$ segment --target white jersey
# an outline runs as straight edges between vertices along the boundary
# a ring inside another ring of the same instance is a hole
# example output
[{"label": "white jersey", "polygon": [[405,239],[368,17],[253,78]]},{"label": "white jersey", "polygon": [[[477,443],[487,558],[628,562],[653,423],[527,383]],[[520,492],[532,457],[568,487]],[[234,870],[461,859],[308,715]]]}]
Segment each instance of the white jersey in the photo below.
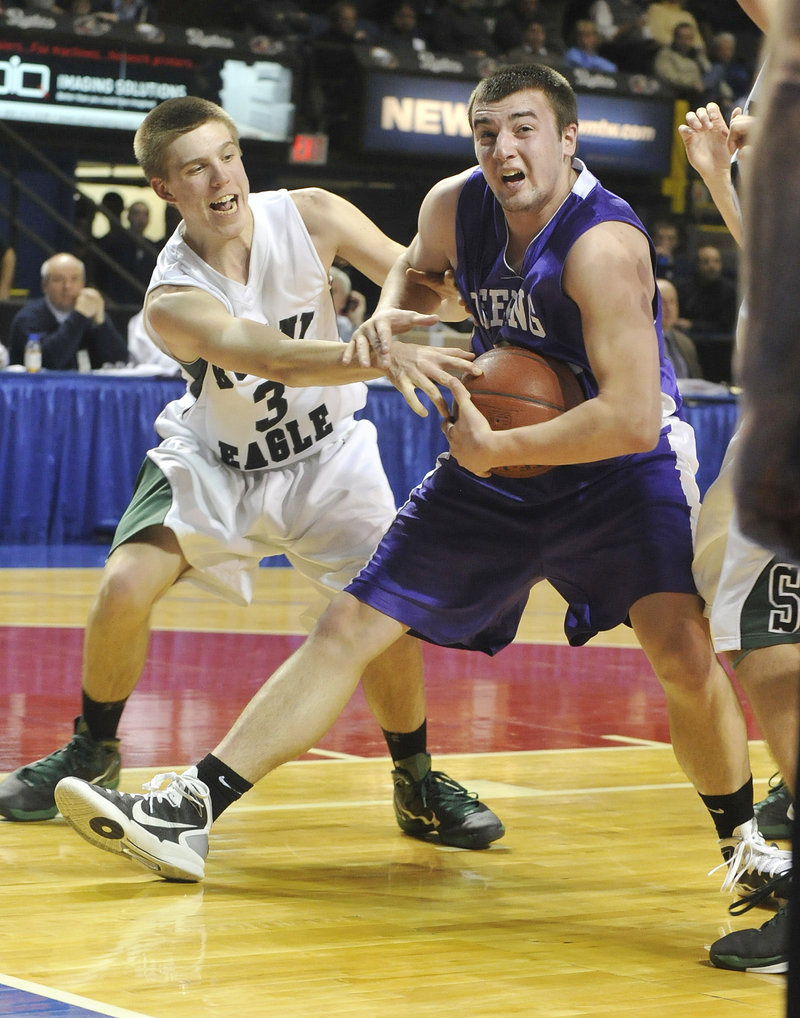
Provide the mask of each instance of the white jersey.
[{"label": "white jersey", "polygon": [[[167,405],[154,425],[161,439],[179,438],[188,431],[220,462],[244,471],[283,467],[312,455],[333,439],[366,402],[366,386],[359,382],[342,386],[292,388],[261,377],[232,372],[202,361],[182,367],[191,378],[184,397]],[[293,338],[339,340],[328,274],[290,194],[285,190],[250,194],[249,203],[255,221],[247,284],[242,284],[221,274],[201,259],[184,241],[182,223],[162,250],[148,290],[164,284],[197,287],[216,297],[234,316],[268,324]]]}]

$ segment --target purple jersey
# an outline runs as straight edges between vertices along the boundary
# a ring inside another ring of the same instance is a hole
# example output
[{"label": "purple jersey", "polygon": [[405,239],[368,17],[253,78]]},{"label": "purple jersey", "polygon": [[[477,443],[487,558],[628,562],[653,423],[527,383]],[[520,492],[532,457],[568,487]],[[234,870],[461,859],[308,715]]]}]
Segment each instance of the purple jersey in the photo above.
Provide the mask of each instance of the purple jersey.
[{"label": "purple jersey", "polygon": [[[587,395],[597,395],[598,387],[587,358],[578,307],[561,289],[564,262],[574,242],[591,227],[606,221],[626,222],[645,233],[644,227],[627,202],[604,188],[579,159],[572,162],[579,176],[567,198],[544,229],[532,240],[525,254],[521,276],[513,271],[504,259],[508,233],[503,212],[478,167],[466,182],[459,197],[456,226],[457,252],[456,283],[475,322],[472,345],[477,355],[505,341],[570,363],[580,370]],[[661,322],[660,295],[654,281],[653,315],[659,347],[662,392],[674,403],[674,413],[682,405],[673,368],[665,353]],[[651,260],[655,271],[655,253],[651,243]]]},{"label": "purple jersey", "polygon": [[[578,645],[627,620],[630,607],[644,597],[658,592],[695,593],[691,570],[693,520],[699,508],[693,431],[676,413],[681,403],[673,371],[663,353],[659,296],[654,281],[654,340],[660,344],[663,417],[660,439],[654,450],[589,463],[561,465],[533,478],[476,477],[446,454],[411,494],[366,567],[347,588],[355,597],[408,626],[413,634],[438,644],[495,653],[513,639],[531,586],[547,578],[568,602],[564,629],[571,644]],[[562,267],[573,242],[591,227],[603,221],[622,221],[644,230],[628,205],[604,189],[579,161],[574,162],[580,174],[569,196],[527,250],[520,277],[504,261],[507,236],[504,215],[478,169],[469,177],[460,195],[457,214],[458,265],[455,279],[476,322],[473,346],[479,354],[504,340],[572,363],[591,398],[598,390],[585,351],[578,308],[561,290]]]}]

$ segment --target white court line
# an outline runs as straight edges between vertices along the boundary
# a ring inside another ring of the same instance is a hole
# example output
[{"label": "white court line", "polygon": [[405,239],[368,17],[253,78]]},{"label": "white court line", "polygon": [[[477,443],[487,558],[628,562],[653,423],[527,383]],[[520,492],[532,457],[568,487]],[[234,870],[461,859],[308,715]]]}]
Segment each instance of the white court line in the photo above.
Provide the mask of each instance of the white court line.
[{"label": "white court line", "polygon": [[48,999],[75,1006],[84,1008],[89,1012],[109,1018],[153,1018],[151,1016],[106,1004],[87,998],[54,989],[48,986],[15,978],[0,972],[0,985],[4,985]]},{"label": "white court line", "polygon": [[[607,795],[615,793],[646,792],[692,789],[691,782],[676,782],[640,785],[619,785],[578,788],[537,789],[529,786],[516,786],[509,783],[476,780],[468,782],[470,790],[477,792],[479,796],[495,799],[513,799],[534,798],[539,799]],[[379,799],[307,802],[282,804],[251,805],[240,799],[236,805],[236,813],[289,812],[303,810],[321,810],[384,807],[387,801],[385,797]]]},{"label": "white court line", "polygon": [[603,740],[621,743],[633,746],[657,748],[671,747],[671,743],[655,740],[642,739],[638,738],[620,735],[615,735],[610,734],[601,736]]}]

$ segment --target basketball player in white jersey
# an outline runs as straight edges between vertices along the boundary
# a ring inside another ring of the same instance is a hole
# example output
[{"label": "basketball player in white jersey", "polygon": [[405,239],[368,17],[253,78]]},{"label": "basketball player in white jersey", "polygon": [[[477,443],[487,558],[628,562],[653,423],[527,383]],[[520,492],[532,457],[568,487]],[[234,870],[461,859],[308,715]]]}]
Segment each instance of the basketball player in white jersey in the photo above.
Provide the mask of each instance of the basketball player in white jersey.
[{"label": "basketball player in white jersey", "polygon": [[[798,684],[800,680],[800,615],[797,610],[800,575],[798,565],[780,560],[742,534],[734,502],[733,478],[740,438],[738,430],[731,440],[719,476],[706,493],[697,526],[694,572],[699,591],[706,602],[715,650],[728,660],[747,696],[766,741],[785,781],[784,791],[767,804],[771,810],[782,801],[785,827],[787,806],[791,809],[786,792],[794,789],[798,738]],[[711,103],[687,114],[686,123],[679,128],[690,162],[703,179],[732,236],[742,246],[743,232],[738,197],[731,171],[748,140],[760,94],[760,77],[754,85],[744,110],[734,110],[729,129],[717,104]],[[711,945],[710,960],[719,967],[767,972],[787,970],[789,919],[784,905],[761,928],[732,932]],[[773,14],[771,0],[740,0],[741,5],[764,31]],[[789,882],[778,859],[772,895],[782,901],[788,896]],[[749,903],[762,901],[763,887],[730,907],[735,915],[747,910]],[[740,313],[740,332],[747,314],[744,307]]]},{"label": "basketball player in white jersey", "polygon": [[[85,634],[82,711],[72,740],[58,752],[15,771],[0,786],[0,814],[12,820],[44,820],[57,814],[53,791],[60,777],[77,776],[107,788],[118,785],[120,761],[116,731],[124,706],[145,665],[153,604],[179,579],[188,579],[240,605],[250,602],[253,576],[262,558],[282,553],[328,599],[344,587],[367,561],[395,514],[394,500],[380,462],[373,424],[352,417],[366,402],[364,381],[387,373],[415,411],[426,414],[414,390],[424,391],[444,417],[448,411],[437,385],[470,368],[471,353],[411,344],[400,346],[390,371],[347,364],[338,335],[328,273],[339,255],[375,282],[382,282],[401,249],[350,203],[321,189],[250,193],[234,123],[220,107],[201,99],[184,97],[159,104],[135,134],[135,154],[156,193],[179,211],[184,219],[162,250],[144,301],[144,324],[154,343],[180,363],[187,380],[187,394],[166,407],[155,424],[162,443],[147,454],[131,503],[118,526]],[[394,762],[395,806],[398,823],[407,834],[465,848],[484,848],[505,832],[497,816],[445,774],[431,770],[426,744],[424,681],[420,646],[409,637],[365,673],[363,689],[388,742]],[[216,810],[241,793],[235,775],[210,760],[201,777],[219,798]]]}]

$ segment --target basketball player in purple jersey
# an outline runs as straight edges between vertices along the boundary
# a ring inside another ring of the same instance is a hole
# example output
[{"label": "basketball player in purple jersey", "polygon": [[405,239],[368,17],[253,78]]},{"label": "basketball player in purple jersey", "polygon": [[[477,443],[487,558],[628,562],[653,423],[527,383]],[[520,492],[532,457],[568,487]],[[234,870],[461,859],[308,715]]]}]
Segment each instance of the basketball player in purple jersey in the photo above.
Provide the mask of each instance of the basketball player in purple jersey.
[{"label": "basketball player in purple jersey", "polygon": [[[408,631],[437,644],[495,653],[512,640],[532,585],[546,577],[567,599],[566,633],[573,646],[626,621],[632,625],[666,692],[675,754],[719,824],[722,851],[741,858],[736,828],[752,817],[753,803],[745,724],[738,699],[715,657],[692,578],[692,529],[698,505],[693,434],[681,419],[674,375],[664,358],[653,247],[629,205],[605,190],[576,157],[578,127],[575,96],[563,76],[544,66],[505,67],[477,85],[469,109],[479,167],[438,183],[422,203],[418,235],[387,277],[377,313],[354,337],[350,353],[366,364],[374,350],[386,357],[394,333],[429,321],[433,302],[407,276],[407,267],[438,273],[454,268],[463,299],[476,320],[476,350],[511,341],[570,361],[583,384],[587,400],[553,421],[504,433],[493,433],[458,380],[452,382],[459,420],[445,423],[451,451],[413,492],[366,567],[328,609],[306,642],[260,690],[212,754],[250,783],[315,743],[344,708],[367,664]],[[172,872],[193,880],[206,851],[211,818],[208,793],[192,769],[161,792],[135,797],[66,778],[56,789],[60,809],[81,835],[100,848],[133,856],[147,866],[166,860]],[[489,475],[495,465],[550,464],[554,469],[532,479],[507,479]]]}]

